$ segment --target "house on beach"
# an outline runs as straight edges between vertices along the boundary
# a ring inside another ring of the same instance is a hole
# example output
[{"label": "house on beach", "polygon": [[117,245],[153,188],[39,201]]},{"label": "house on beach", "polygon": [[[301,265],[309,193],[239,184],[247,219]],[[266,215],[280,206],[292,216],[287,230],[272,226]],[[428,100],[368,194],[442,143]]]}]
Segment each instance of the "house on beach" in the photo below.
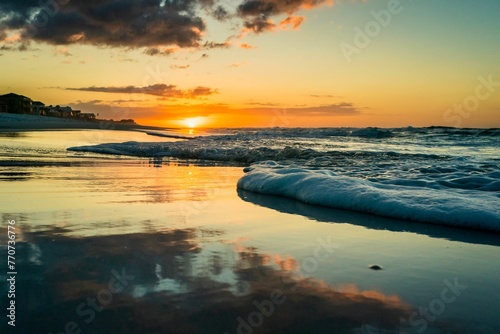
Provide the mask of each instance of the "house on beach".
[{"label": "house on beach", "polygon": [[25,96],[12,93],[7,93],[9,94],[0,95],[0,112],[14,113],[19,114],[32,114],[33,111],[32,106],[33,101],[29,98]]}]

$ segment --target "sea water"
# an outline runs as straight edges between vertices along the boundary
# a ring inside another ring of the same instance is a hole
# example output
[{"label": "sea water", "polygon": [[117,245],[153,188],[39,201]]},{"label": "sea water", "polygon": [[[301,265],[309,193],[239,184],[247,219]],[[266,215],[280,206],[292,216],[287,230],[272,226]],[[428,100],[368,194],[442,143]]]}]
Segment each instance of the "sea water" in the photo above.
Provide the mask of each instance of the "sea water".
[{"label": "sea water", "polygon": [[239,180],[237,188],[254,192],[289,197],[306,203],[356,211],[394,218],[500,232],[500,129],[461,129],[441,127],[416,128],[408,127],[390,129],[368,128],[317,128],[223,129],[213,130],[189,140],[165,143],[132,141],[72,147],[70,151],[162,158],[176,158],[217,163],[223,165],[238,165],[245,166],[246,175]]}]

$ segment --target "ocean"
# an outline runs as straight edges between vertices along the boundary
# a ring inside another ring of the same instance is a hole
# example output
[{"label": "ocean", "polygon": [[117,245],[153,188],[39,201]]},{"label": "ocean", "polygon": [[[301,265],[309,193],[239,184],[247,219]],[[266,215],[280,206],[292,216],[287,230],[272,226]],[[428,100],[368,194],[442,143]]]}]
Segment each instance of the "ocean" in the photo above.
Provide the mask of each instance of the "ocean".
[{"label": "ocean", "polygon": [[[500,333],[498,287],[500,248],[498,229],[499,129],[406,128],[402,129],[275,129],[170,130],[150,132],[93,130],[0,132],[0,195],[2,232],[0,236],[0,304],[4,310],[0,327],[1,333],[188,333],[246,334],[255,333],[487,333]],[[8,309],[14,300],[14,311]]]},{"label": "ocean", "polygon": [[[421,128],[408,127],[391,129],[368,128],[274,129],[223,129],[213,130],[189,140],[172,143],[156,143],[131,142],[72,147],[69,151],[102,153],[163,159],[175,158],[203,163],[216,163],[222,166],[245,165],[247,174],[237,183],[238,188],[259,193],[289,197],[306,203],[373,214],[393,218],[500,232],[500,129],[460,129],[439,127]],[[150,132],[151,135],[176,137],[173,133]]]}]

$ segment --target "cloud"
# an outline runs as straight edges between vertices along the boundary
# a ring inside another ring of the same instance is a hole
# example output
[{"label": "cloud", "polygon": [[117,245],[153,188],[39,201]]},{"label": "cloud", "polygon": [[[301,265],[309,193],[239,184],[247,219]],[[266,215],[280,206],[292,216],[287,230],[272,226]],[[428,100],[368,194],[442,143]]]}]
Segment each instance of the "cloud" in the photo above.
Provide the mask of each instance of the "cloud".
[{"label": "cloud", "polygon": [[249,32],[253,32],[257,34],[268,31],[272,31],[276,29],[276,26],[274,22],[263,15],[252,18],[253,19],[249,20],[244,22],[243,27],[244,25],[244,29],[243,31],[244,33]]},{"label": "cloud", "polygon": [[274,107],[279,106],[279,104],[268,102],[247,102],[246,105],[262,106],[269,107]]},{"label": "cloud", "polygon": [[0,4],[0,36],[4,36],[7,32],[16,31],[20,32],[20,41],[33,41],[56,45],[85,44],[116,47],[127,47],[131,48],[176,45],[180,47],[193,47],[198,45],[206,28],[204,20],[197,14],[197,8],[202,0],[184,1],[132,0],[108,0],[74,1],[60,0],[48,2],[42,2],[11,0],[3,0]]},{"label": "cloud", "polygon": [[305,19],[305,17],[303,16],[289,16],[281,21],[279,24],[282,30],[288,30],[288,26],[292,26],[292,30],[298,30],[300,26]]},{"label": "cloud", "polygon": [[202,96],[206,96],[216,94],[219,92],[207,87],[199,86],[193,89],[185,90],[178,89],[175,85],[156,84],[143,87],[130,86],[118,87],[95,87],[97,86],[78,88],[64,88],[67,90],[94,92],[110,93],[133,94],[144,94],[167,98],[176,98],[195,99]]},{"label": "cloud", "polygon": [[190,67],[190,65],[171,65],[170,68],[175,69],[186,69]]},{"label": "cloud", "polygon": [[223,7],[219,5],[211,12],[212,16],[219,21],[223,22],[224,21],[228,20],[231,16],[227,10]]},{"label": "cloud", "polygon": [[[203,41],[207,26],[206,15],[210,16],[221,22],[229,21],[232,26],[236,23],[244,33],[252,32],[257,34],[278,29],[276,28],[297,30],[304,20],[304,16],[293,16],[297,11],[330,4],[332,0],[244,0],[234,7],[223,0],[185,0],[173,1],[151,0],[100,0],[80,1],[58,0],[43,1],[13,0],[1,0],[0,5],[0,44],[7,45],[15,43],[18,47],[10,50],[26,50],[31,42],[62,46],[81,44],[130,49],[145,48],[145,54],[156,56],[166,56],[180,48],[208,49],[229,47],[228,42],[220,43]],[[287,17],[277,24],[271,18],[285,14]]]},{"label": "cloud", "polygon": [[313,94],[309,95],[310,97],[317,98],[337,98],[340,96],[336,96],[327,94],[322,95],[320,94]]},{"label": "cloud", "polygon": [[328,0],[247,0],[238,6],[238,15],[243,17],[264,15],[268,17],[273,15],[277,15],[285,13],[290,14],[302,9],[310,9],[327,4],[331,5],[333,3]]},{"label": "cloud", "polygon": [[249,101],[246,107],[239,108],[231,107],[226,104],[214,103],[159,103],[154,105],[141,103],[134,96],[133,101],[121,103],[117,101],[108,101],[96,100],[84,102],[80,101],[68,104],[72,108],[88,112],[99,113],[100,117],[117,119],[128,118],[133,118],[140,124],[157,124],[158,120],[177,120],[192,117],[214,117],[220,126],[235,126],[235,120],[239,121],[242,126],[261,126],[265,125],[278,126],[304,126],[307,120],[311,120],[310,116],[323,116],[322,120],[328,124],[338,124],[340,118],[352,116],[354,117],[363,115],[362,110],[365,108],[357,108],[352,103],[344,102],[337,104],[315,106],[293,107],[285,107],[277,104],[266,102]]},{"label": "cloud", "polygon": [[144,102],[145,100],[130,99],[126,100],[122,99],[117,99],[119,100],[114,100],[110,102],[120,104],[124,103],[139,102]]},{"label": "cloud", "polygon": [[243,33],[249,32],[253,32],[257,34],[268,31],[272,31],[276,29],[276,24],[269,18],[283,14],[289,15],[278,24],[283,29],[287,29],[287,25],[291,25],[293,30],[297,30],[304,20],[304,16],[294,16],[291,14],[303,9],[312,9],[319,6],[333,4],[332,0],[246,0],[237,7],[237,15],[245,20],[243,26],[244,26]]},{"label": "cloud", "polygon": [[207,49],[222,48],[228,48],[230,47],[230,43],[226,41],[226,42],[219,43],[215,42],[208,42],[208,41],[204,43],[203,48]]},{"label": "cloud", "polygon": [[67,47],[57,47],[54,52],[55,55],[62,55],[66,57],[72,56],[72,55]]},{"label": "cloud", "polygon": [[[284,114],[295,117],[327,116],[352,116],[361,114],[360,109],[356,108],[353,103],[345,102],[334,104],[315,106],[285,107],[280,106],[276,104],[270,103],[248,102],[247,105],[262,106],[260,109],[259,107],[253,108],[244,108],[239,110],[254,115],[263,115]],[[279,108],[273,107],[274,106],[279,106]]]},{"label": "cloud", "polygon": [[230,67],[234,67],[234,68],[243,66],[249,63],[246,61],[245,61],[238,63],[234,63],[230,64]]},{"label": "cloud", "polygon": [[250,45],[246,43],[241,43],[239,47],[245,49],[252,49],[257,47]]},{"label": "cloud", "polygon": [[342,103],[310,107],[287,108],[288,111],[293,112],[298,112],[305,116],[313,116],[344,115],[355,115],[360,113],[360,110],[355,107],[353,103],[341,102]]},{"label": "cloud", "polygon": [[170,48],[150,47],[151,48],[146,48],[143,53],[151,56],[161,55],[159,56],[168,56],[173,53],[174,53],[179,49],[174,47]]}]

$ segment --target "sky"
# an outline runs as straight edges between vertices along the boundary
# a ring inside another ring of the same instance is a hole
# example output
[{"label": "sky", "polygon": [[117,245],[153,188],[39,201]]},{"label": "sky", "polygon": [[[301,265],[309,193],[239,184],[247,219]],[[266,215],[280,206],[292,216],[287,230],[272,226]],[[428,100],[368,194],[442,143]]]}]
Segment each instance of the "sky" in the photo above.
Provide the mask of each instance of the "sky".
[{"label": "sky", "polygon": [[51,105],[70,105],[73,109],[96,113],[100,119],[133,119],[140,124],[173,127],[392,127],[417,126],[500,127],[500,1],[496,0],[399,0],[333,1],[327,0],[3,0],[0,4],[0,94],[14,92]]}]

